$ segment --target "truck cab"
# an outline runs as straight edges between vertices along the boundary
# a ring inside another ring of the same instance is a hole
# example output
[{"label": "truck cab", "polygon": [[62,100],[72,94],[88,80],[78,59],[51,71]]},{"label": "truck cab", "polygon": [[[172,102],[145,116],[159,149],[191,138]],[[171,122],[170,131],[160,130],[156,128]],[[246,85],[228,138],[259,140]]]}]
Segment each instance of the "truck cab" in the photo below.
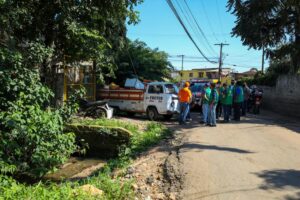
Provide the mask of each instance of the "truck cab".
[{"label": "truck cab", "polygon": [[145,89],[134,89],[130,88],[116,89],[107,90],[107,89],[100,90],[100,97],[108,102],[108,104],[118,110],[124,111],[132,115],[136,113],[145,113],[150,120],[157,120],[162,115],[165,119],[169,119],[175,114],[179,113],[178,89],[176,85],[171,83],[163,82],[152,82],[146,85]]},{"label": "truck cab", "polygon": [[158,115],[162,115],[167,119],[171,118],[173,114],[178,113],[179,113],[178,89],[177,86],[171,83],[158,82],[154,82],[147,85],[145,94],[144,109],[146,112],[149,119],[154,119],[158,118]]}]

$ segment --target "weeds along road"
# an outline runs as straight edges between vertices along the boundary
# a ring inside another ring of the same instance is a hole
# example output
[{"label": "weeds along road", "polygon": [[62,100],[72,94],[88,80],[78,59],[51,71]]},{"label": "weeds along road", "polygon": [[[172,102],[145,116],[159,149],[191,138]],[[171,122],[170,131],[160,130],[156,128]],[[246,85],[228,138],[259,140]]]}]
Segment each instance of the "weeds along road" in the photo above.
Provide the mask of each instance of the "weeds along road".
[{"label": "weeds along road", "polygon": [[251,115],[238,123],[220,124],[214,128],[201,126],[196,119],[198,114],[194,113],[194,121],[190,124],[183,126],[172,125],[174,128],[184,134],[184,138],[178,152],[179,159],[181,162],[181,171],[183,174],[182,190],[180,195],[181,199],[192,200],[196,199],[215,200],[260,200],[274,199],[293,200],[300,199],[300,122],[295,120],[287,119],[272,113],[264,113],[263,115],[255,116]]}]

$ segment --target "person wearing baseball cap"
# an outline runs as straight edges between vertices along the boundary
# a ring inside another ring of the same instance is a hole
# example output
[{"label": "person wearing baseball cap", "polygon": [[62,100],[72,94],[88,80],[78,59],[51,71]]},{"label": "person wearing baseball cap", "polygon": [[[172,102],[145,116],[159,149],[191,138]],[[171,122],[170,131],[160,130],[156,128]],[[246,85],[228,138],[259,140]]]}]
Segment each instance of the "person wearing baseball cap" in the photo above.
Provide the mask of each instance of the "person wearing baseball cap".
[{"label": "person wearing baseball cap", "polygon": [[185,82],[184,86],[179,92],[178,97],[179,95],[180,107],[180,111],[179,122],[180,124],[184,124],[186,123],[186,119],[189,109],[189,105],[191,101],[192,95],[192,94],[189,88],[190,84],[189,82]]}]

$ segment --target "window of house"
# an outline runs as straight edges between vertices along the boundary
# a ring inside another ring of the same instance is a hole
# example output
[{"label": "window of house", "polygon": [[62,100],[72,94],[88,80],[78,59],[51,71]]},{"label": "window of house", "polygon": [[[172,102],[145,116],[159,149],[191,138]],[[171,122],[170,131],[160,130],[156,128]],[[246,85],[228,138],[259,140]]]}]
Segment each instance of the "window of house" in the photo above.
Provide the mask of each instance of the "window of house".
[{"label": "window of house", "polygon": [[189,73],[189,77],[193,77],[193,73]]},{"label": "window of house", "polygon": [[206,72],[207,78],[212,79],[212,73],[211,72],[207,72],[207,74]]},{"label": "window of house", "polygon": [[203,72],[198,72],[198,76],[199,78],[203,78],[204,74]]}]

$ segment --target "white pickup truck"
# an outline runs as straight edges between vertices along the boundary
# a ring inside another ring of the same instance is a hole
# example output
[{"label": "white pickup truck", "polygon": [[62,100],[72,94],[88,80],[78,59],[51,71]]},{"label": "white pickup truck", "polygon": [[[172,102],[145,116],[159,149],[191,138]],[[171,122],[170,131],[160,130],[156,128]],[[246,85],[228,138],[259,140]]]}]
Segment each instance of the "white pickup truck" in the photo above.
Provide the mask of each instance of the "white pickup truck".
[{"label": "white pickup truck", "polygon": [[146,89],[104,89],[100,90],[100,98],[108,102],[109,106],[110,106],[118,110],[125,111],[130,115],[134,115],[136,113],[146,113],[150,120],[157,120],[161,114],[166,120],[172,118],[173,114],[179,113],[179,109],[178,90],[177,86],[171,83],[161,82],[153,82],[146,85]]}]

